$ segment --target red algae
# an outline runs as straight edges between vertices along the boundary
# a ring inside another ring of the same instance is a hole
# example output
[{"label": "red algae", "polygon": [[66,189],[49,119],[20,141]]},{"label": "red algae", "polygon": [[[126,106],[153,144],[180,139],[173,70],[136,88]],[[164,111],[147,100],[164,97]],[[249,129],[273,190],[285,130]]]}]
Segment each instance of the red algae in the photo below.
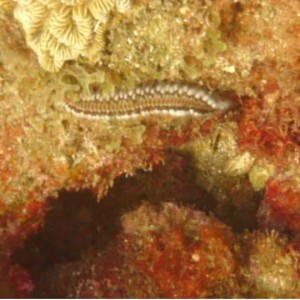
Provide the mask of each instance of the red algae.
[{"label": "red algae", "polygon": [[266,190],[260,209],[259,214],[263,225],[269,228],[274,228],[283,231],[289,231],[297,235],[299,234],[300,230],[300,225],[299,218],[300,214],[299,205],[300,190],[298,184],[291,178],[272,178],[267,182]]},{"label": "red algae", "polygon": [[292,141],[289,137],[282,132],[280,127],[282,126],[276,118],[274,121],[270,115],[269,108],[264,106],[263,100],[255,99],[251,98],[246,100],[242,108],[241,116],[239,122],[238,142],[241,149],[246,149],[254,152],[259,158],[266,157],[278,161],[286,154],[296,148]]},{"label": "red algae", "polygon": [[0,273],[1,278],[0,281],[0,298],[30,298],[31,293],[34,287],[33,283],[27,271],[23,268],[18,265],[8,265],[10,264],[5,265],[1,264]]}]

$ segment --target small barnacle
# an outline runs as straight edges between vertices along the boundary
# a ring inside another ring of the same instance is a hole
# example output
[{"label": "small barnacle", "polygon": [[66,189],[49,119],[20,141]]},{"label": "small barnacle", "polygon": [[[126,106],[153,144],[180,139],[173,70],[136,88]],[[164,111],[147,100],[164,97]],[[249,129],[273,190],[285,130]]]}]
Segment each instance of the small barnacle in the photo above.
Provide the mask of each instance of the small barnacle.
[{"label": "small barnacle", "polygon": [[260,162],[255,163],[251,169],[249,173],[249,179],[253,187],[256,191],[260,190],[264,188],[269,178],[273,176],[275,172],[275,166],[271,164],[264,161],[258,161]]},{"label": "small barnacle", "polygon": [[238,176],[246,174],[249,171],[253,164],[255,159],[248,151],[246,151],[235,156],[227,161],[223,169],[224,174],[228,176]]}]

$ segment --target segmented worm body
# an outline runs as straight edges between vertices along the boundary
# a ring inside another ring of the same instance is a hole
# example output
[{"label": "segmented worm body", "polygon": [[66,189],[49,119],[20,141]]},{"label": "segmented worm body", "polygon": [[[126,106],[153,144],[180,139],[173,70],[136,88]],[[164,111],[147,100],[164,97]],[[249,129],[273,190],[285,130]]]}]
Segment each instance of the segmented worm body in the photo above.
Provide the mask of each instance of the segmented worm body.
[{"label": "segmented worm body", "polygon": [[161,83],[159,84],[139,87],[133,90],[127,91],[120,91],[107,96],[103,96],[97,93],[86,99],[82,98],[77,102],[65,101],[65,108],[76,116],[94,119],[107,120],[115,118],[118,119],[128,119],[148,115],[159,115],[164,114],[178,116],[197,116],[208,115],[220,111],[225,111],[231,108],[232,104],[228,101],[219,99],[206,91],[202,88],[185,84],[167,83]]}]

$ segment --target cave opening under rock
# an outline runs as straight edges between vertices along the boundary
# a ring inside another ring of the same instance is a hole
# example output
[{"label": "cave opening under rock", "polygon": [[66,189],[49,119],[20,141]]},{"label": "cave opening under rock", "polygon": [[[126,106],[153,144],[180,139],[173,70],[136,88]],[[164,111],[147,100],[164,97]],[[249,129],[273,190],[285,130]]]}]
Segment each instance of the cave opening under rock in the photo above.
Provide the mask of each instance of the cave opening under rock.
[{"label": "cave opening under rock", "polygon": [[[39,285],[39,279],[55,265],[78,261],[85,253],[94,249],[101,252],[114,240],[121,229],[120,219],[123,214],[134,209],[145,202],[156,205],[164,201],[171,201],[210,213],[217,214],[216,201],[213,196],[205,191],[198,183],[189,159],[180,155],[172,153],[164,164],[157,166],[150,171],[138,171],[133,177],[121,176],[115,180],[114,185],[102,199],[98,200],[91,190],[69,191],[61,190],[57,199],[48,199],[49,207],[43,225],[37,233],[29,237],[24,245],[16,250],[12,258],[13,262],[19,264],[28,270],[33,280],[35,287],[33,296],[37,298],[41,296],[39,291],[43,288]],[[241,224],[233,209],[230,225],[235,230],[252,229],[256,227],[255,215],[256,209],[251,212],[252,221]],[[219,215],[220,220],[227,223],[228,216]]]}]

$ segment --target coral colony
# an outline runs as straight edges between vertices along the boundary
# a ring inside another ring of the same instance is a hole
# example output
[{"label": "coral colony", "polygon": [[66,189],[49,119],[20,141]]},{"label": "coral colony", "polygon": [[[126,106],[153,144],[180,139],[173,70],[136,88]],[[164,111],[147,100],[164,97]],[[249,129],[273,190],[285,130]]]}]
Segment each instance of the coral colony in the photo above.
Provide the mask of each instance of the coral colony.
[{"label": "coral colony", "polygon": [[300,96],[299,92],[300,4],[297,0],[0,0],[0,298],[81,298],[300,298]]}]

